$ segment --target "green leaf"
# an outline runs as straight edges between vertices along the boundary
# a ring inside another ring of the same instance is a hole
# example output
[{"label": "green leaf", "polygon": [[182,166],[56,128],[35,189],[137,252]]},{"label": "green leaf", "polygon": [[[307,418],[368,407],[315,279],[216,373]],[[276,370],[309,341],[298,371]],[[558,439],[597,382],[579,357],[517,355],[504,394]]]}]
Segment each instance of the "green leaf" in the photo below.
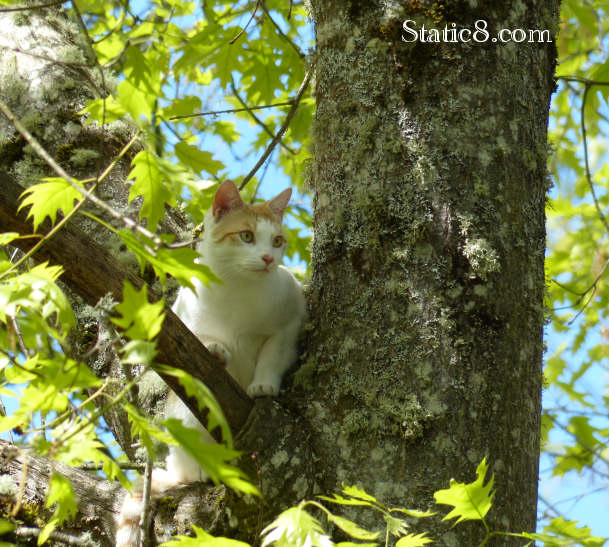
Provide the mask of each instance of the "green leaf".
[{"label": "green leaf", "polygon": [[241,541],[236,540],[223,537],[216,537],[212,536],[204,530],[193,524],[192,527],[195,532],[195,537],[179,536],[173,538],[168,542],[163,543],[158,547],[176,547],[177,544],[181,547],[201,547],[205,546],[214,547],[250,547],[250,545]]},{"label": "green leaf", "polygon": [[438,513],[429,510],[425,511],[418,510],[414,510],[402,508],[391,508],[391,512],[400,512],[409,516],[417,518],[425,518],[433,516]]},{"label": "green leaf", "polygon": [[181,162],[186,165],[194,171],[198,173],[204,171],[212,175],[216,175],[221,170],[225,167],[221,161],[214,160],[211,153],[197,148],[184,142],[181,142],[175,145],[175,151],[176,155]]},{"label": "green leaf", "polygon": [[15,232],[7,232],[3,233],[0,233],[0,245],[6,245],[16,239],[20,236],[20,234]]},{"label": "green leaf", "polygon": [[181,370],[168,366],[156,364],[154,368],[157,372],[175,377],[185,389],[188,395],[197,399],[200,410],[208,409],[208,419],[207,430],[211,432],[217,427],[220,427],[222,438],[229,448],[232,448],[232,433],[219,404],[209,389],[201,382],[193,378],[187,373]]},{"label": "green leaf", "polygon": [[89,101],[84,109],[79,112],[80,115],[87,116],[86,125],[96,122],[100,124],[109,123],[123,119],[127,113],[126,109],[116,101],[115,97],[109,96],[104,98],[96,99]]},{"label": "green leaf", "polygon": [[191,279],[196,278],[207,285],[211,281],[220,282],[207,266],[194,262],[199,258],[199,254],[191,248],[180,248],[176,249],[162,248],[152,252],[150,246],[143,243],[128,230],[124,229],[118,233],[128,248],[135,253],[143,270],[145,263],[150,263],[163,284],[168,274],[176,279],[180,284],[195,289]]},{"label": "green leaf", "polygon": [[240,456],[241,453],[230,449],[221,444],[207,442],[202,439],[200,431],[183,426],[179,419],[167,419],[163,424],[183,449],[198,462],[201,467],[216,484],[223,483],[237,492],[257,496],[261,495],[257,488],[251,483],[242,471],[228,462]]},{"label": "green leaf", "polygon": [[69,480],[56,472],[53,472],[49,481],[46,500],[45,507],[50,509],[55,505],[54,513],[49,521],[42,530],[38,538],[38,545],[44,544],[48,539],[55,528],[76,515],[77,509],[75,493]]},{"label": "green leaf", "polygon": [[409,534],[399,539],[395,545],[395,547],[420,547],[432,543],[432,539],[428,537],[426,532],[419,534]]},{"label": "green leaf", "polygon": [[355,539],[362,540],[374,540],[378,538],[381,532],[371,532],[360,527],[355,523],[348,519],[331,513],[327,513],[328,520]]},{"label": "green leaf", "polygon": [[283,512],[269,525],[262,532],[262,540],[261,547],[273,544],[277,547],[332,547],[333,543],[331,539],[324,531],[319,521],[304,509],[305,502],[301,502],[297,507],[293,507]]},{"label": "green leaf", "polygon": [[488,468],[485,457],[479,465],[476,471],[477,477],[475,481],[471,483],[460,483],[451,478],[450,488],[434,492],[435,503],[453,506],[453,509],[442,520],[448,520],[454,518],[458,518],[455,524],[467,520],[483,520],[490,509],[492,505],[492,500],[494,496],[492,489],[494,479],[493,475],[485,486],[483,485]]},{"label": "green leaf", "polygon": [[76,189],[66,180],[62,178],[54,178],[51,177],[42,179],[44,182],[33,186],[29,188],[22,193],[22,200],[19,210],[25,207],[30,206],[27,218],[33,217],[34,230],[35,231],[48,215],[52,224],[54,224],[59,210],[61,210],[65,216],[74,209],[74,202],[82,198],[81,193]]},{"label": "green leaf", "polygon": [[357,499],[370,502],[370,503],[382,506],[382,504],[373,496],[369,494],[364,490],[359,488],[356,486],[343,486],[342,492],[346,495]]},{"label": "green leaf", "polygon": [[139,438],[140,442],[144,447],[150,456],[154,458],[155,450],[153,439],[156,439],[166,444],[176,444],[174,438],[169,434],[161,429],[141,414],[139,410],[131,404],[124,402],[123,407],[126,412],[131,425],[131,430],[132,438]]},{"label": "green leaf", "polygon": [[154,99],[161,94],[162,80],[161,71],[164,67],[158,56],[158,50],[149,49],[145,54],[138,47],[132,46],[128,48],[125,57],[125,63],[123,67],[124,73],[131,86],[139,90],[141,93],[146,94],[150,97],[149,101],[154,105]]},{"label": "green leaf", "polygon": [[[61,266],[50,266],[45,262],[35,266],[28,272],[12,277],[5,283],[0,285],[0,322],[6,322],[8,316],[17,317],[20,325],[25,324],[28,320],[35,323],[39,335],[42,331],[58,338],[63,338],[75,323],[75,318],[69,302],[65,295],[57,285],[56,281],[64,270]],[[49,324],[56,313],[56,323],[61,332],[52,331]],[[31,313],[25,318],[20,315],[21,310],[26,310]]]},{"label": "green leaf", "polygon": [[398,518],[394,517],[389,514],[384,514],[384,520],[385,520],[388,532],[395,536],[400,536],[406,534],[408,528],[408,524],[405,520]]},{"label": "green leaf", "polygon": [[143,364],[147,365],[151,363],[158,352],[156,348],[156,344],[154,341],[132,340],[123,346],[120,350],[122,355],[121,362],[127,364]]},{"label": "green leaf", "polygon": [[321,496],[317,496],[318,498],[328,502],[335,503],[340,505],[353,506],[357,506],[376,507],[376,505],[368,501],[358,499],[348,498],[343,497],[337,494],[333,494],[333,497]]},{"label": "green leaf", "polygon": [[175,198],[172,190],[178,186],[184,177],[184,173],[180,167],[160,158],[148,150],[142,150],[135,157],[132,162],[133,167],[129,175],[134,181],[129,194],[129,202],[139,196],[143,199],[140,215],[140,219],[147,218],[149,229],[154,230],[159,221],[164,217],[165,204],[175,206]]},{"label": "green leaf", "polygon": [[16,527],[17,526],[13,523],[9,521],[4,519],[0,519],[0,535],[6,534],[13,531]]},{"label": "green leaf", "polygon": [[592,547],[601,547],[606,543],[607,539],[593,536],[589,527],[584,526],[580,527],[577,526],[578,522],[567,520],[562,517],[558,517],[551,520],[549,525],[545,526],[542,533],[523,533],[522,537],[543,542],[546,547],[565,547],[569,546]]},{"label": "green leaf", "polygon": [[150,122],[153,112],[156,98],[155,95],[149,94],[142,91],[136,87],[128,80],[123,80],[116,88],[117,95],[116,99],[117,103],[123,107],[137,125],[146,125],[141,122]]},{"label": "green leaf", "polygon": [[115,307],[116,311],[121,314],[120,318],[113,317],[112,322],[125,330],[125,335],[133,340],[151,340],[159,333],[165,317],[164,308],[164,300],[160,300],[153,304],[148,303],[147,290],[147,286],[144,284],[139,292],[133,287],[129,281],[125,281],[123,291],[123,301]]}]

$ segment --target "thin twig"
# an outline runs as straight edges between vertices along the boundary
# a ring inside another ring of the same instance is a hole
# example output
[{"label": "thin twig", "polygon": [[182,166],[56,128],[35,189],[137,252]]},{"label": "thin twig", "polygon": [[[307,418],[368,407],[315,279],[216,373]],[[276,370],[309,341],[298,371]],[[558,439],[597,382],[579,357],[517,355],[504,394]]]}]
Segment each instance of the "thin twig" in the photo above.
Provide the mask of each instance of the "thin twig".
[{"label": "thin twig", "polygon": [[149,524],[150,516],[151,487],[152,473],[152,469],[153,465],[151,456],[147,453],[144,475],[144,480],[142,496],[142,510],[140,522],[139,547],[146,547],[150,542]]},{"label": "thin twig", "polygon": [[183,248],[190,247],[197,244],[198,242],[202,241],[202,238],[196,238],[191,240],[169,244],[167,247],[169,249],[178,249]]},{"label": "thin twig", "polygon": [[[234,95],[242,106],[246,109],[254,121],[261,126],[264,130],[270,137],[274,137],[273,133],[265,123],[261,120],[248,108],[246,103],[241,97],[238,92],[235,85],[234,80],[231,75],[231,89]],[[280,146],[281,146],[290,153],[294,155],[297,153],[282,141],[280,141]]]},{"label": "thin twig", "polygon": [[567,82],[571,82],[582,83],[588,86],[609,86],[609,81],[592,80],[578,76],[560,76],[556,79],[561,80]]},{"label": "thin twig", "polygon": [[250,18],[246,24],[240,31],[229,43],[229,44],[233,45],[245,32],[247,28],[251,22],[254,18],[258,9],[261,0],[257,0],[252,14]]},{"label": "thin twig", "polygon": [[0,353],[4,354],[11,362],[13,366],[23,371],[34,375],[41,379],[44,379],[44,376],[39,372],[35,370],[31,369],[31,370],[24,367],[20,364],[18,362],[12,355],[3,348],[0,348]]},{"label": "thin twig", "polygon": [[[72,7],[76,16],[77,21],[82,33],[83,33],[88,44],[92,61],[97,68],[99,73],[103,91],[106,92],[107,89],[104,71],[100,63],[95,50],[92,38],[85,23],[75,0],[71,0]],[[103,133],[105,131],[106,119],[106,97],[102,97],[102,121],[101,125]]]},{"label": "thin twig", "polygon": [[[145,469],[145,464],[133,462],[114,462],[120,469],[127,470],[132,470],[141,471]],[[98,471],[103,470],[105,464],[87,463],[80,465],[76,468],[86,471]]]},{"label": "thin twig", "polygon": [[[267,8],[263,0],[262,4],[262,8],[264,12],[275,28],[280,36],[293,48],[301,59],[304,60],[306,56],[303,51],[299,48],[297,44],[285,34],[281,28],[273,18]],[[290,4],[290,12],[287,18],[289,21],[291,13],[291,2]]]},{"label": "thin twig", "polygon": [[[591,193],[598,216],[606,231],[609,235],[609,224],[601,209],[596,192],[590,169],[587,140],[587,132],[585,120],[585,109],[588,92],[594,86],[609,86],[609,82],[601,81],[591,80],[577,76],[564,76],[557,78],[567,82],[575,82],[584,84],[584,88],[580,110],[580,123],[581,127],[584,157],[585,174]],[[571,293],[579,296],[575,303],[570,306],[558,308],[556,310],[577,307],[591,290],[591,295],[569,324],[572,324],[583,312],[594,296],[598,283],[609,265],[609,258],[605,263],[593,282],[583,293],[577,293],[554,279],[553,280],[557,285]]]},{"label": "thin twig", "polygon": [[587,95],[589,90],[593,84],[586,83],[582,97],[581,112],[581,124],[585,166],[586,177],[588,182],[596,209],[600,219],[608,234],[609,234],[609,225],[604,215],[601,210],[596,194],[590,171],[587,144],[587,137],[585,121],[585,108]]},{"label": "thin twig", "polygon": [[[54,530],[48,538],[71,545],[82,546],[86,546],[91,545],[90,538],[85,538]],[[14,534],[19,537],[38,537],[42,530],[41,528],[20,526],[13,531]]]},{"label": "thin twig", "polygon": [[293,104],[285,119],[283,124],[269,145],[264,153],[249,173],[244,177],[239,186],[239,190],[242,190],[245,186],[267,159],[270,155],[279,141],[283,136],[296,112],[297,108],[304,93],[309,83],[312,72],[312,69],[309,69],[305,76],[303,81],[293,101]]},{"label": "thin twig", "polygon": [[[550,419],[554,424],[557,427],[566,433],[572,436],[581,447],[592,455],[597,457],[600,460],[606,465],[609,464],[609,459],[606,457],[595,448],[590,446],[584,441],[575,433],[571,431],[564,425],[551,415],[548,415]],[[596,472],[603,477],[609,477],[609,475],[599,471]],[[561,454],[561,456],[566,457],[571,457],[576,458],[576,456],[567,454]]]},{"label": "thin twig", "polygon": [[15,505],[11,512],[11,516],[16,517],[20,511],[24,498],[27,479],[28,471],[28,462],[27,458],[24,458],[21,466],[21,470],[19,488]]},{"label": "thin twig", "polygon": [[186,115],[173,116],[168,119],[173,120],[206,116],[215,116],[217,115],[231,113],[248,112],[256,110],[266,109],[285,106],[292,106],[294,103],[294,100],[282,102],[267,105],[247,106],[243,108],[219,110],[215,111],[200,112]]},{"label": "thin twig", "polygon": [[121,222],[130,229],[139,233],[145,237],[152,240],[155,246],[160,247],[162,243],[159,237],[131,219],[121,214],[96,196],[84,188],[59,165],[42,146],[37,140],[14,115],[7,105],[0,98],[0,110],[15,127],[17,130],[34,150],[40,158],[44,160],[59,176],[65,180],[84,197],[113,217]]},{"label": "thin twig", "polygon": [[11,51],[17,53],[46,61],[55,64],[72,68],[72,67],[81,68],[91,68],[91,65],[86,63],[70,61],[64,61],[56,59],[43,55],[27,51],[24,50],[18,47],[5,47],[3,51]]},{"label": "thin twig", "polygon": [[20,328],[18,324],[15,316],[11,316],[11,324],[17,336],[18,341],[20,349],[25,358],[32,356],[25,345]]}]

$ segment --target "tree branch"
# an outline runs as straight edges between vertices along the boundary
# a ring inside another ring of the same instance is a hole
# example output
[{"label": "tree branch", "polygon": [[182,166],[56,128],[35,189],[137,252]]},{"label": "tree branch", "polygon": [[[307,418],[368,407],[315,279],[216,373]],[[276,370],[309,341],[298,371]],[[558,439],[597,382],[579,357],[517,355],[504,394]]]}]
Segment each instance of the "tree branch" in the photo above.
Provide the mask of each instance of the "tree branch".
[{"label": "tree branch", "polygon": [[[231,89],[234,95],[242,106],[244,107],[255,122],[262,127],[265,132],[273,139],[275,135],[273,133],[265,123],[257,117],[251,109],[248,109],[247,105],[243,99],[241,98],[235,85],[234,80],[231,75]],[[282,141],[278,143],[286,150],[294,156],[297,152],[291,148]]]},{"label": "tree branch", "polygon": [[[117,300],[122,298],[123,282],[127,280],[138,289],[145,284],[141,278],[128,270],[105,249],[85,235],[72,224],[68,223],[36,252],[37,259],[63,265],[64,271],[61,279],[92,306],[101,298],[110,292]],[[157,360],[185,371],[208,386],[218,400],[233,431],[237,432],[245,422],[253,405],[252,401],[235,381],[173,312],[168,308],[162,330],[157,341],[159,353]],[[3,198],[0,202],[0,231],[15,232],[26,234],[31,232],[31,226],[25,219],[25,212],[17,213],[19,197],[24,190],[8,174],[0,172],[0,185],[3,191]],[[188,396],[175,378],[162,374],[162,378],[183,401],[198,419],[205,424],[205,413],[200,412],[196,400]],[[36,241],[31,238],[16,239],[12,244],[26,251],[32,247]],[[50,227],[46,221],[41,226],[44,231]]]},{"label": "tree branch", "polygon": [[312,68],[310,68],[308,72],[307,72],[294,100],[293,99],[293,104],[286,117],[281,127],[261,157],[256,164],[246,176],[244,177],[239,186],[239,190],[242,190],[245,186],[271,154],[277,144],[282,138],[296,112],[301,99],[308,86],[312,72]]},{"label": "tree branch", "polygon": [[[93,473],[89,473],[58,462],[49,463],[49,459],[36,455],[32,452],[18,448],[6,441],[0,439],[0,474],[10,476],[23,498],[19,505],[43,507],[50,475],[53,470],[58,472],[70,481],[77,496],[80,517],[77,522],[81,524],[77,531],[81,533],[85,530],[91,531],[103,546],[112,545],[115,531],[115,515],[119,513],[122,500],[121,492],[122,488],[117,482],[111,483]],[[23,469],[28,470],[24,475]],[[66,533],[66,526],[62,529]]]}]

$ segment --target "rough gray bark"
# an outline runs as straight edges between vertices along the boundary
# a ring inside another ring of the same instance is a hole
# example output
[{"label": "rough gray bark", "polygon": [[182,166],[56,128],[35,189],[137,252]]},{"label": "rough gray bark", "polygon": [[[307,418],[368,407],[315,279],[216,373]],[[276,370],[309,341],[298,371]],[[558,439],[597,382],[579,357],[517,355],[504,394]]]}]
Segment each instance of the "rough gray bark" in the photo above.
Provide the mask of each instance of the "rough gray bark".
[{"label": "rough gray bark", "polygon": [[[400,36],[404,19],[439,28],[453,23],[473,30],[475,20],[486,20],[489,31],[520,28],[556,30],[558,2],[477,3],[312,1],[317,41],[315,149],[312,183],[316,195],[309,351],[306,417],[312,428],[315,452],[324,456],[318,475],[322,491],[331,493],[343,482],[359,484],[386,503],[422,509],[431,507],[433,491],[446,487],[450,478],[473,481],[476,465],[486,456],[495,475],[497,494],[489,517],[492,529],[518,532],[535,529],[540,420],[544,270],[547,117],[555,64],[555,44],[447,43],[403,43]],[[483,531],[481,525],[448,526],[426,521],[423,526],[443,545],[476,545]]]}]

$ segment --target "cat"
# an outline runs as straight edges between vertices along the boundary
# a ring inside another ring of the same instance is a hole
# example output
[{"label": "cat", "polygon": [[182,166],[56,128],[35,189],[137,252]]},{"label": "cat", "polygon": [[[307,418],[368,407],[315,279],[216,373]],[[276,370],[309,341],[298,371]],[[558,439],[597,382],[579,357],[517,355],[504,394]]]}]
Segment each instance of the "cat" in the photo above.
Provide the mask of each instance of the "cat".
[{"label": "cat", "polygon": [[[288,188],[267,202],[252,205],[244,203],[233,181],[225,181],[217,190],[211,207],[205,215],[203,237],[197,247],[200,262],[208,266],[221,281],[207,286],[193,278],[194,291],[185,287],[180,289],[172,310],[201,341],[226,367],[227,371],[251,397],[278,395],[283,374],[297,359],[297,339],[305,314],[305,303],[301,285],[281,263],[287,240],[282,229],[283,214],[292,195]],[[166,461],[166,469],[153,469],[151,490],[153,497],[176,485],[206,480],[207,476],[195,460],[180,447],[171,446]],[[119,518],[116,539],[116,547],[137,547],[139,538],[139,523],[142,510],[141,492],[126,495]],[[181,419],[183,425],[199,430],[204,441],[214,442],[211,436],[176,395],[170,391],[166,401],[165,417]]]}]

